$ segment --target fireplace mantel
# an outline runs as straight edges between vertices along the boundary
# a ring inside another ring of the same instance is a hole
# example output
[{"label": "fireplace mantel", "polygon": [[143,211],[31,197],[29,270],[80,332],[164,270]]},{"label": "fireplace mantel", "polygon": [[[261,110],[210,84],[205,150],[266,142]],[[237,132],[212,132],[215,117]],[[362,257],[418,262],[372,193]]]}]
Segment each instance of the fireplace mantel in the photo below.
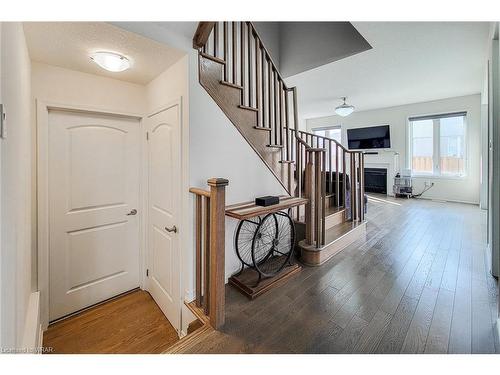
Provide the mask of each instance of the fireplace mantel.
[{"label": "fireplace mantel", "polygon": [[364,154],[364,168],[378,168],[387,169],[387,195],[393,196],[393,188],[392,190],[395,175],[399,172],[399,154],[395,152],[385,151],[381,151],[377,154]]}]

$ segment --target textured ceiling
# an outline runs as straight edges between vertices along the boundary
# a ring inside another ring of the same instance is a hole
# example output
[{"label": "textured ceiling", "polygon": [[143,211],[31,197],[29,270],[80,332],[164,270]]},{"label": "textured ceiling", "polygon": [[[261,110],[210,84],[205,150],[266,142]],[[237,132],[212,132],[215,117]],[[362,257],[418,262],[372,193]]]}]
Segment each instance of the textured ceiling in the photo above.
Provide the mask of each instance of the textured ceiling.
[{"label": "textured ceiling", "polygon": [[[166,69],[180,59],[184,55],[181,51],[106,23],[95,22],[25,22],[24,29],[31,60],[65,68],[122,80],[139,84],[146,84],[160,74]],[[97,51],[110,51],[124,55],[132,61],[132,67],[127,71],[115,73],[104,70],[90,60],[89,54]]]},{"label": "textured ceiling", "polygon": [[373,48],[361,53],[296,75],[286,79],[288,86],[297,85],[300,115],[302,119],[333,115],[335,107],[342,103],[340,97],[347,96],[349,104],[355,105],[357,111],[381,108],[479,93],[481,92],[485,69],[489,23],[483,22],[353,22],[354,26]]}]

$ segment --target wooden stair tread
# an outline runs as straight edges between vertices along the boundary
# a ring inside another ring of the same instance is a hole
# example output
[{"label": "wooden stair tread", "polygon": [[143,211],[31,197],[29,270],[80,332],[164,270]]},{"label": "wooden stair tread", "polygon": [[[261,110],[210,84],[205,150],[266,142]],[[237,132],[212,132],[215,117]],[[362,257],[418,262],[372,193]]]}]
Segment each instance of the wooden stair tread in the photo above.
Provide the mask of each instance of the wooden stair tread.
[{"label": "wooden stair tread", "polygon": [[344,207],[340,206],[338,207],[335,206],[331,207],[327,207],[325,211],[325,217],[326,217],[340,213],[345,211]]},{"label": "wooden stair tread", "polygon": [[243,90],[243,87],[240,85],[232,83],[227,81],[222,80],[221,79],[220,84],[230,87],[238,89]]},{"label": "wooden stair tread", "polygon": [[283,145],[272,145],[268,144],[267,146],[266,144],[266,147],[273,148],[283,148]]},{"label": "wooden stair tread", "polygon": [[256,112],[260,111],[256,108],[243,105],[238,105],[238,107],[242,109],[249,110]]},{"label": "wooden stair tread", "polygon": [[209,54],[203,52],[199,52],[201,56],[205,58],[221,64],[226,64],[225,60],[218,58]]},{"label": "wooden stair tread", "polygon": [[293,164],[296,162],[292,160],[280,160],[279,163],[289,164]]},{"label": "wooden stair tread", "polygon": [[329,229],[325,231],[325,247],[337,241],[342,237],[358,227],[358,226],[366,224],[366,222],[351,221],[347,221],[336,225]]},{"label": "wooden stair tread", "polygon": [[261,130],[270,132],[271,130],[271,128],[259,126],[254,126],[253,128],[257,130]]},{"label": "wooden stair tread", "polygon": [[358,239],[366,235],[366,221],[360,222],[346,221],[333,226],[325,231],[325,243],[322,247],[317,248],[313,245],[306,244],[306,240],[299,241],[299,246],[301,249],[301,262],[311,266],[319,266],[327,261],[350,245]]}]

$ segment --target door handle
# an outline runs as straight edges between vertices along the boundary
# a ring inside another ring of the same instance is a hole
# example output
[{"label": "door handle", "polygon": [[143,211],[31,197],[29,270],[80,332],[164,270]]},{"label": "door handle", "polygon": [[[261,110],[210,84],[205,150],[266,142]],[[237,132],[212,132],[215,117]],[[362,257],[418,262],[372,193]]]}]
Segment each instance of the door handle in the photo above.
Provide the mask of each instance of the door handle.
[{"label": "door handle", "polygon": [[175,225],[171,228],[165,227],[164,229],[168,232],[172,232],[177,233],[177,229]]},{"label": "door handle", "polygon": [[125,214],[128,216],[135,215],[137,214],[137,210],[136,209],[132,209],[129,213]]}]

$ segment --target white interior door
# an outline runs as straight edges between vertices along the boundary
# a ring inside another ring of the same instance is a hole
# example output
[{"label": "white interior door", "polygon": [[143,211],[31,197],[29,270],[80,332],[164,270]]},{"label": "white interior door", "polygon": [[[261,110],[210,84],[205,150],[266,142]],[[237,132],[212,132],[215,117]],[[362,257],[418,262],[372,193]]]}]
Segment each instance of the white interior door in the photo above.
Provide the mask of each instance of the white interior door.
[{"label": "white interior door", "polygon": [[160,307],[172,325],[179,331],[181,306],[180,293],[179,229],[180,173],[180,105],[177,104],[149,117],[146,121],[146,127],[148,134],[148,207],[147,230],[148,258],[148,274],[147,283],[149,292]]},{"label": "white interior door", "polygon": [[55,111],[49,111],[49,315],[49,320],[56,319],[139,286],[140,253],[139,238],[139,216],[133,212],[139,209],[140,135],[140,123],[138,119],[109,116],[83,112]]}]

